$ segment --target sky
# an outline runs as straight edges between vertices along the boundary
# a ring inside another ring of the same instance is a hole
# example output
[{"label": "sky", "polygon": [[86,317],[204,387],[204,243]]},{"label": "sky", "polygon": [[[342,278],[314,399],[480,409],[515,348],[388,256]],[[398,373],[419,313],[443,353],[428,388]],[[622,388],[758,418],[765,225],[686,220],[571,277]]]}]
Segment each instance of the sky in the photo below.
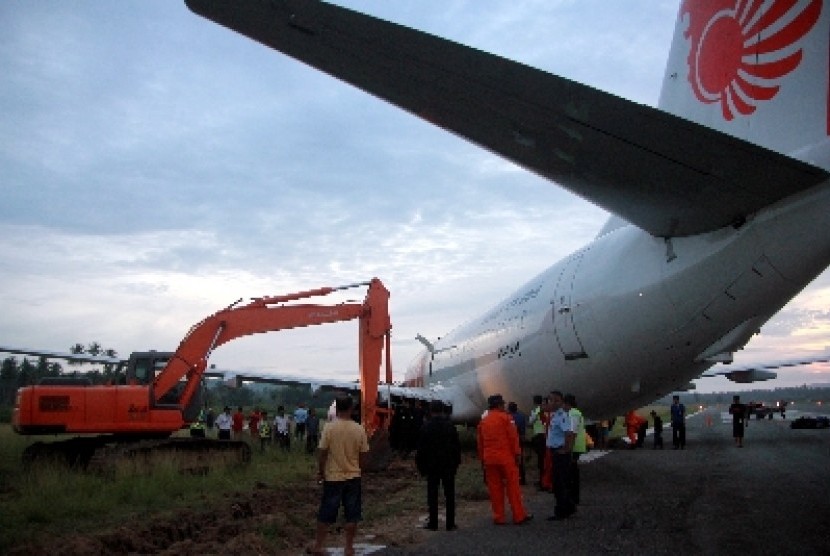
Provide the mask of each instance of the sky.
[{"label": "sky", "polygon": [[[95,341],[125,356],[134,350],[173,350],[192,324],[237,300],[381,279],[391,292],[393,372],[398,379],[421,348],[416,333],[433,340],[488,309],[532,277],[593,238],[609,215],[604,211],[534,175],[380,101],[189,12],[184,3],[168,0],[0,2],[0,271],[0,345],[58,351]],[[492,52],[647,105],[656,105],[679,2],[654,0],[398,1],[341,0],[335,3]],[[217,349],[210,360],[219,368],[356,379],[356,321],[240,339]],[[773,319],[737,358],[738,363],[775,360],[824,349],[829,317],[830,274],[825,273]],[[830,368],[784,371],[771,387],[830,381]],[[363,288],[315,301],[326,304],[363,299]],[[735,388],[722,379],[705,379],[698,387],[702,392]]]}]

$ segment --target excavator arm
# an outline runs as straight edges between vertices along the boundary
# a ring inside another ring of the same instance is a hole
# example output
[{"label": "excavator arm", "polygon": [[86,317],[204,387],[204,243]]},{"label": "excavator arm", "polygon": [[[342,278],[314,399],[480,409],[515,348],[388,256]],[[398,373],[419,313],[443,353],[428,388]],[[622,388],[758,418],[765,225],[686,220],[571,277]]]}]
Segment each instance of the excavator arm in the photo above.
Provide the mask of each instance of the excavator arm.
[{"label": "excavator arm", "polygon": [[[158,406],[162,398],[185,377],[186,385],[176,405],[186,408],[198,390],[209,356],[215,348],[240,337],[267,332],[359,319],[359,355],[362,422],[371,435],[384,419],[377,405],[378,386],[384,348],[386,353],[386,382],[391,382],[391,368],[390,345],[391,323],[388,308],[389,292],[379,279],[375,278],[368,282],[338,287],[327,287],[288,295],[257,298],[245,305],[232,305],[211,315],[192,327],[164,368],[153,380],[150,391],[151,405]],[[302,304],[286,305],[287,302],[328,295],[335,292],[359,286],[369,286],[363,303],[346,303],[334,305]]]}]

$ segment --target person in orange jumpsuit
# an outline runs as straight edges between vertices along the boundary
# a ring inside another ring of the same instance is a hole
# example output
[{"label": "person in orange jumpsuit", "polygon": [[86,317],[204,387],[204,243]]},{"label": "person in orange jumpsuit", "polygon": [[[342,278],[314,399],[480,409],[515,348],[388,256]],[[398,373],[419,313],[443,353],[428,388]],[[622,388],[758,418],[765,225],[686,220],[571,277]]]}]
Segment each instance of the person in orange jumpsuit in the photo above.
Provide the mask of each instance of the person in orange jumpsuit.
[{"label": "person in orange jumpsuit", "polygon": [[523,504],[519,481],[519,466],[520,450],[518,434],[514,423],[505,409],[505,402],[499,393],[488,398],[488,411],[479,424],[477,432],[477,447],[490,497],[494,523],[498,525],[506,524],[504,499],[506,494],[512,511],[513,523],[523,524],[531,520],[533,516],[527,512]]},{"label": "person in orange jumpsuit", "polygon": [[629,448],[636,448],[642,444],[638,441],[638,433],[643,423],[648,421],[636,414],[634,410],[630,410],[625,417],[625,422],[627,434],[630,441]]}]

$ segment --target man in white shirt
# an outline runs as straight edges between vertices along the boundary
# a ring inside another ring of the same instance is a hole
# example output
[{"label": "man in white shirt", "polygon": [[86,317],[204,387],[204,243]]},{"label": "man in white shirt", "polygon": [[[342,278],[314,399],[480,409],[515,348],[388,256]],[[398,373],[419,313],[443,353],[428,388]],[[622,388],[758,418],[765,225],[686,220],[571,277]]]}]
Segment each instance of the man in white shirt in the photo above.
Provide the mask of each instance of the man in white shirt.
[{"label": "man in white shirt", "polygon": [[226,406],[221,414],[215,419],[215,426],[219,429],[218,438],[220,440],[231,440],[231,427],[232,425],[231,408]]},{"label": "man in white shirt", "polygon": [[575,512],[575,507],[570,497],[570,491],[568,487],[575,435],[571,418],[564,408],[563,394],[559,391],[551,391],[549,409],[554,411],[548,433],[547,446],[551,453],[553,462],[553,484],[556,503],[554,515],[546,519],[553,521],[568,519]]},{"label": "man in white shirt", "polygon": [[290,450],[290,427],[289,418],[285,415],[284,406],[278,406],[277,414],[273,422],[274,434],[275,434],[278,445],[285,450]]}]

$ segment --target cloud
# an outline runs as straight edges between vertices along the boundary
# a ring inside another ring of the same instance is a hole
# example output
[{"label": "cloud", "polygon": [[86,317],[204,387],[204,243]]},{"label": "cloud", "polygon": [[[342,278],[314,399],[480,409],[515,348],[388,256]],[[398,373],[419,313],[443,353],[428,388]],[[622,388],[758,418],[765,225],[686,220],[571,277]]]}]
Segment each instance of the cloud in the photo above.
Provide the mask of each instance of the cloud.
[{"label": "cloud", "polygon": [[[94,339],[125,354],[132,350],[173,349],[191,324],[240,298],[287,293],[381,277],[392,292],[394,364],[400,373],[419,348],[413,338],[419,332],[432,339],[479,314],[557,260],[592,239],[608,215],[550,183],[429,124],[190,13],[181,1],[145,0],[114,3],[8,3],[0,20],[0,66],[6,69],[0,95],[0,234],[0,302],[6,318],[0,324],[3,343],[57,350]],[[340,4],[488,50],[641,102],[656,102],[677,1],[613,3],[598,0],[394,2],[355,0]],[[249,338],[216,350],[216,363],[227,368],[352,372],[356,365],[354,322],[340,326]],[[804,293],[805,305],[795,305],[769,324],[770,338],[791,339],[812,329],[816,342],[826,318],[824,297],[809,297],[818,285]],[[362,296],[351,290],[337,300]]]}]

